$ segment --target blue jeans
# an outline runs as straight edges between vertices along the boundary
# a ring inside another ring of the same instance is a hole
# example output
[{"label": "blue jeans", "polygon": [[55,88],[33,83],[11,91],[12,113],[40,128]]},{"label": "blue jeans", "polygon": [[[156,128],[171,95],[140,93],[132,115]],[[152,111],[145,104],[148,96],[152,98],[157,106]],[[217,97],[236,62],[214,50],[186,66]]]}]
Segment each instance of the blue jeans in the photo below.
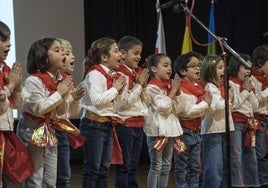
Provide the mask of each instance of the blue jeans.
[{"label": "blue jeans", "polygon": [[245,123],[234,123],[235,126],[235,130],[231,132],[230,137],[231,135],[231,168],[232,182],[232,186],[243,187],[246,185],[248,186],[252,186],[256,187],[259,186],[258,172],[257,159],[256,154],[255,147],[245,147],[245,140],[247,128]]},{"label": "blue jeans", "polygon": [[70,146],[68,136],[69,135],[65,132],[60,131],[56,130],[56,134],[58,141],[58,153],[57,172],[57,178],[56,187],[59,188],[69,188],[70,186],[71,173],[70,160]]},{"label": "blue jeans", "polygon": [[127,126],[122,125],[118,125],[116,128],[117,134],[122,151],[123,157],[123,164],[121,165],[116,165],[115,168],[115,187],[120,188],[137,188],[138,184],[135,178],[142,148],[143,138],[143,128],[125,127]]},{"label": "blue jeans", "polygon": [[181,188],[198,188],[199,186],[199,176],[201,164],[200,160],[201,150],[201,137],[199,132],[195,132],[189,129],[183,127],[183,135],[181,136],[180,137],[187,147],[187,150],[182,153],[181,155],[176,155],[178,154],[174,153],[174,165],[175,163],[174,173],[176,185],[176,187]]},{"label": "blue jeans", "polygon": [[202,139],[203,155],[204,162],[203,183],[203,188],[224,188],[228,187],[227,184],[227,180],[226,149],[226,138],[225,133],[213,133],[211,134],[206,134],[202,135]]},{"label": "blue jeans", "polygon": [[112,126],[109,122],[107,123],[101,123],[90,120],[86,118],[83,118],[80,124],[80,128],[81,134],[87,137],[85,144],[83,146],[83,162],[82,185],[83,188],[108,188],[107,181],[110,167],[111,163],[112,151],[112,145],[113,141],[112,134]]},{"label": "blue jeans", "polygon": [[17,135],[20,137],[27,147],[33,162],[35,170],[34,174],[23,182],[23,187],[26,188],[40,188],[38,187],[54,188],[56,184],[57,168],[57,145],[47,148],[36,146],[32,144],[29,144],[34,130],[40,123],[30,119],[31,118],[21,118],[18,125],[17,130]]},{"label": "blue jeans", "polygon": [[148,188],[166,188],[168,184],[168,181],[171,168],[173,152],[173,142],[174,138],[169,138],[168,140],[168,144],[164,147],[162,151],[158,152],[158,151],[154,149],[154,141],[157,137],[147,137],[147,141],[148,149],[150,160],[150,167],[148,175],[147,182]]},{"label": "blue jeans", "polygon": [[266,134],[267,124],[265,121],[261,121],[262,129],[263,130],[257,130],[256,133],[256,152],[258,164],[259,179],[259,183],[262,185],[267,185],[268,183],[268,159],[265,157],[267,153],[267,149]]}]

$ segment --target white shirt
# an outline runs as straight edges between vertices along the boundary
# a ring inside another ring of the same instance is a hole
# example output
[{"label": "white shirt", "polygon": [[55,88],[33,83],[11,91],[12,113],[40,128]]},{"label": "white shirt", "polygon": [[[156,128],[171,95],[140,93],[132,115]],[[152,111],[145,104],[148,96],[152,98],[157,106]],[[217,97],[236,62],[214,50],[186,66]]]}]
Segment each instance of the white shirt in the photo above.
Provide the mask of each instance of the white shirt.
[{"label": "white shirt", "polygon": [[[5,96],[5,100],[2,102],[0,102],[0,130],[2,131],[9,130],[13,131],[14,127],[13,109],[11,108],[10,103],[8,97],[10,97],[12,95],[13,100],[15,103],[16,108],[20,107],[21,106],[23,101],[22,94],[18,92],[15,92],[11,93],[7,86],[5,86],[1,89],[0,87],[0,92],[4,94]],[[0,62],[0,71],[2,72],[4,66]]]},{"label": "white shirt", "polygon": [[177,137],[183,134],[183,131],[180,124],[177,114],[183,111],[185,106],[185,101],[186,101],[182,94],[178,96],[177,96],[175,100],[170,99],[167,95],[165,90],[161,89],[158,87],[154,85],[148,84],[147,88],[151,97],[151,101],[148,107],[148,117],[144,126],[144,131],[147,136],[158,136],[173,137]]},{"label": "white shirt", "polygon": [[[146,117],[148,113],[147,105],[150,101],[150,96],[146,87],[144,88],[139,84],[135,83],[134,87],[131,89],[129,89],[129,83],[130,77],[120,72],[120,74],[124,75],[125,76],[127,80],[127,84],[124,90],[124,97],[122,106],[118,111],[118,113],[123,120],[124,120],[130,117],[137,116],[142,116]],[[130,68],[124,65],[125,67],[131,71],[132,71]]]},{"label": "white shirt", "polygon": [[[6,99],[2,102],[0,102],[0,130],[2,131],[9,130],[13,131],[14,127],[13,109],[11,108],[10,103],[8,99],[8,96],[9,98],[11,94],[8,88],[9,87],[4,86],[3,90],[1,92],[5,94]],[[23,101],[22,94],[18,92],[13,92],[12,97],[15,103],[16,108],[17,108],[21,106]]]},{"label": "white shirt", "polygon": [[257,99],[259,103],[258,108],[256,111],[258,114],[268,115],[268,88],[266,88],[266,89],[262,91],[262,83],[259,81],[252,75],[250,78],[251,78],[253,87],[255,88],[255,94]]},{"label": "white shirt", "polygon": [[25,81],[23,89],[24,102],[22,111],[27,112],[37,117],[44,117],[44,113],[45,114],[52,111],[52,115],[59,116],[60,116],[66,113],[66,111],[68,104],[64,100],[60,94],[56,91],[51,95],[50,96],[50,92],[41,79],[35,76],[29,76]]},{"label": "white shirt", "polygon": [[[207,83],[205,87],[205,90],[209,92],[212,96],[212,100],[210,106],[210,111],[209,113],[204,115],[201,124],[201,134],[221,133],[226,132],[226,126],[225,121],[226,123],[225,114],[225,100],[226,99],[222,98],[220,90],[215,85],[211,83]],[[229,111],[229,126],[231,131],[234,130],[234,126],[231,114],[231,109]],[[230,107],[231,108],[231,104]]]},{"label": "white shirt", "polygon": [[[87,74],[83,82],[83,84],[86,90],[85,96],[82,99],[82,108],[95,113],[101,116],[120,116],[116,113],[122,104],[122,95],[118,95],[118,92],[116,88],[112,87],[111,88],[107,90],[107,80],[105,76],[97,70],[93,70]],[[111,70],[105,66],[101,64],[100,64],[107,73]],[[85,113],[82,113],[82,119],[85,115]]]},{"label": "white shirt", "polygon": [[253,117],[253,113],[257,110],[258,106],[258,101],[253,91],[248,92],[247,90],[242,90],[240,93],[240,85],[235,83],[231,81],[229,81],[229,85],[234,89],[234,98],[232,106],[232,112],[239,112],[247,117]]}]

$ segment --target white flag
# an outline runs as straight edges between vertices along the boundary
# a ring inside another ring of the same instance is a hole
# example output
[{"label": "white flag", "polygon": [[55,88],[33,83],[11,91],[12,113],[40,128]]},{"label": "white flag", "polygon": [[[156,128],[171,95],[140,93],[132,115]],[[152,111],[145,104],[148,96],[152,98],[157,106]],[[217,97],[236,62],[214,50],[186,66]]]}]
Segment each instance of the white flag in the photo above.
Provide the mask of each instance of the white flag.
[{"label": "white flag", "polygon": [[155,54],[162,53],[166,54],[166,50],[165,37],[163,21],[162,16],[161,10],[157,4],[156,6],[158,22],[157,37],[155,49]]}]

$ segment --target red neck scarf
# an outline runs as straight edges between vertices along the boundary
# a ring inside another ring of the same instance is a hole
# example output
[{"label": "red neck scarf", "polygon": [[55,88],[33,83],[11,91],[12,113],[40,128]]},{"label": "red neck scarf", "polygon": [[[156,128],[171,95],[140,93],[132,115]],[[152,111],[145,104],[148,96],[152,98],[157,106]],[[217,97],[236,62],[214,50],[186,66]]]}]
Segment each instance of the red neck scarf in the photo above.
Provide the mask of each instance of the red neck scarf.
[{"label": "red neck scarf", "polygon": [[44,84],[48,89],[50,91],[50,95],[52,95],[57,89],[58,83],[54,81],[52,77],[50,76],[48,72],[45,71],[43,72],[38,71],[38,72],[30,75],[35,76],[41,79]]},{"label": "red neck scarf", "polygon": [[91,66],[88,71],[88,73],[92,71],[92,70],[96,70],[100,72],[100,73],[106,77],[107,83],[107,89],[110,89],[112,87],[113,81],[118,79],[121,76],[119,75],[121,74],[117,73],[113,76],[112,76],[105,72],[105,70],[100,66],[102,65],[96,64],[92,66]]},{"label": "red neck scarf", "polygon": [[136,81],[136,74],[128,69],[125,65],[121,64],[117,70],[117,71],[122,73],[128,76],[129,78],[129,89],[132,89],[133,88]]},{"label": "red neck scarf", "polygon": [[181,89],[184,93],[189,94],[195,95],[197,98],[196,104],[200,103],[202,100],[202,98],[205,93],[205,91],[202,85],[197,83],[195,84],[194,84],[188,80],[184,78],[182,79],[181,80]]},{"label": "red neck scarf", "polygon": [[159,88],[167,91],[167,96],[168,96],[172,88],[171,81],[173,80],[171,80],[164,82],[161,81],[155,78],[152,78],[149,83],[149,84],[158,86]]},{"label": "red neck scarf", "polygon": [[256,69],[254,67],[252,70],[252,74],[256,79],[262,83],[262,90],[265,90],[268,86],[268,80],[267,76],[266,76]]},{"label": "red neck scarf", "polygon": [[230,80],[239,85],[240,92],[242,92],[243,88],[242,89],[243,81],[242,80],[236,77],[232,76],[230,76],[229,79]]}]

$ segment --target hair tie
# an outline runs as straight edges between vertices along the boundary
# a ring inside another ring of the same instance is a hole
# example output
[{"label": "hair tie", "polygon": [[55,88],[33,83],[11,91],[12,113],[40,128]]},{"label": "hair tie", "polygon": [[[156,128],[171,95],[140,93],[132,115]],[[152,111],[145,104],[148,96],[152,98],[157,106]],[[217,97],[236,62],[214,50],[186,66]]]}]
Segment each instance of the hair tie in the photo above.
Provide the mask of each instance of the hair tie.
[{"label": "hair tie", "polygon": [[87,53],[87,55],[89,58],[93,58],[93,50],[91,49],[89,49]]}]

